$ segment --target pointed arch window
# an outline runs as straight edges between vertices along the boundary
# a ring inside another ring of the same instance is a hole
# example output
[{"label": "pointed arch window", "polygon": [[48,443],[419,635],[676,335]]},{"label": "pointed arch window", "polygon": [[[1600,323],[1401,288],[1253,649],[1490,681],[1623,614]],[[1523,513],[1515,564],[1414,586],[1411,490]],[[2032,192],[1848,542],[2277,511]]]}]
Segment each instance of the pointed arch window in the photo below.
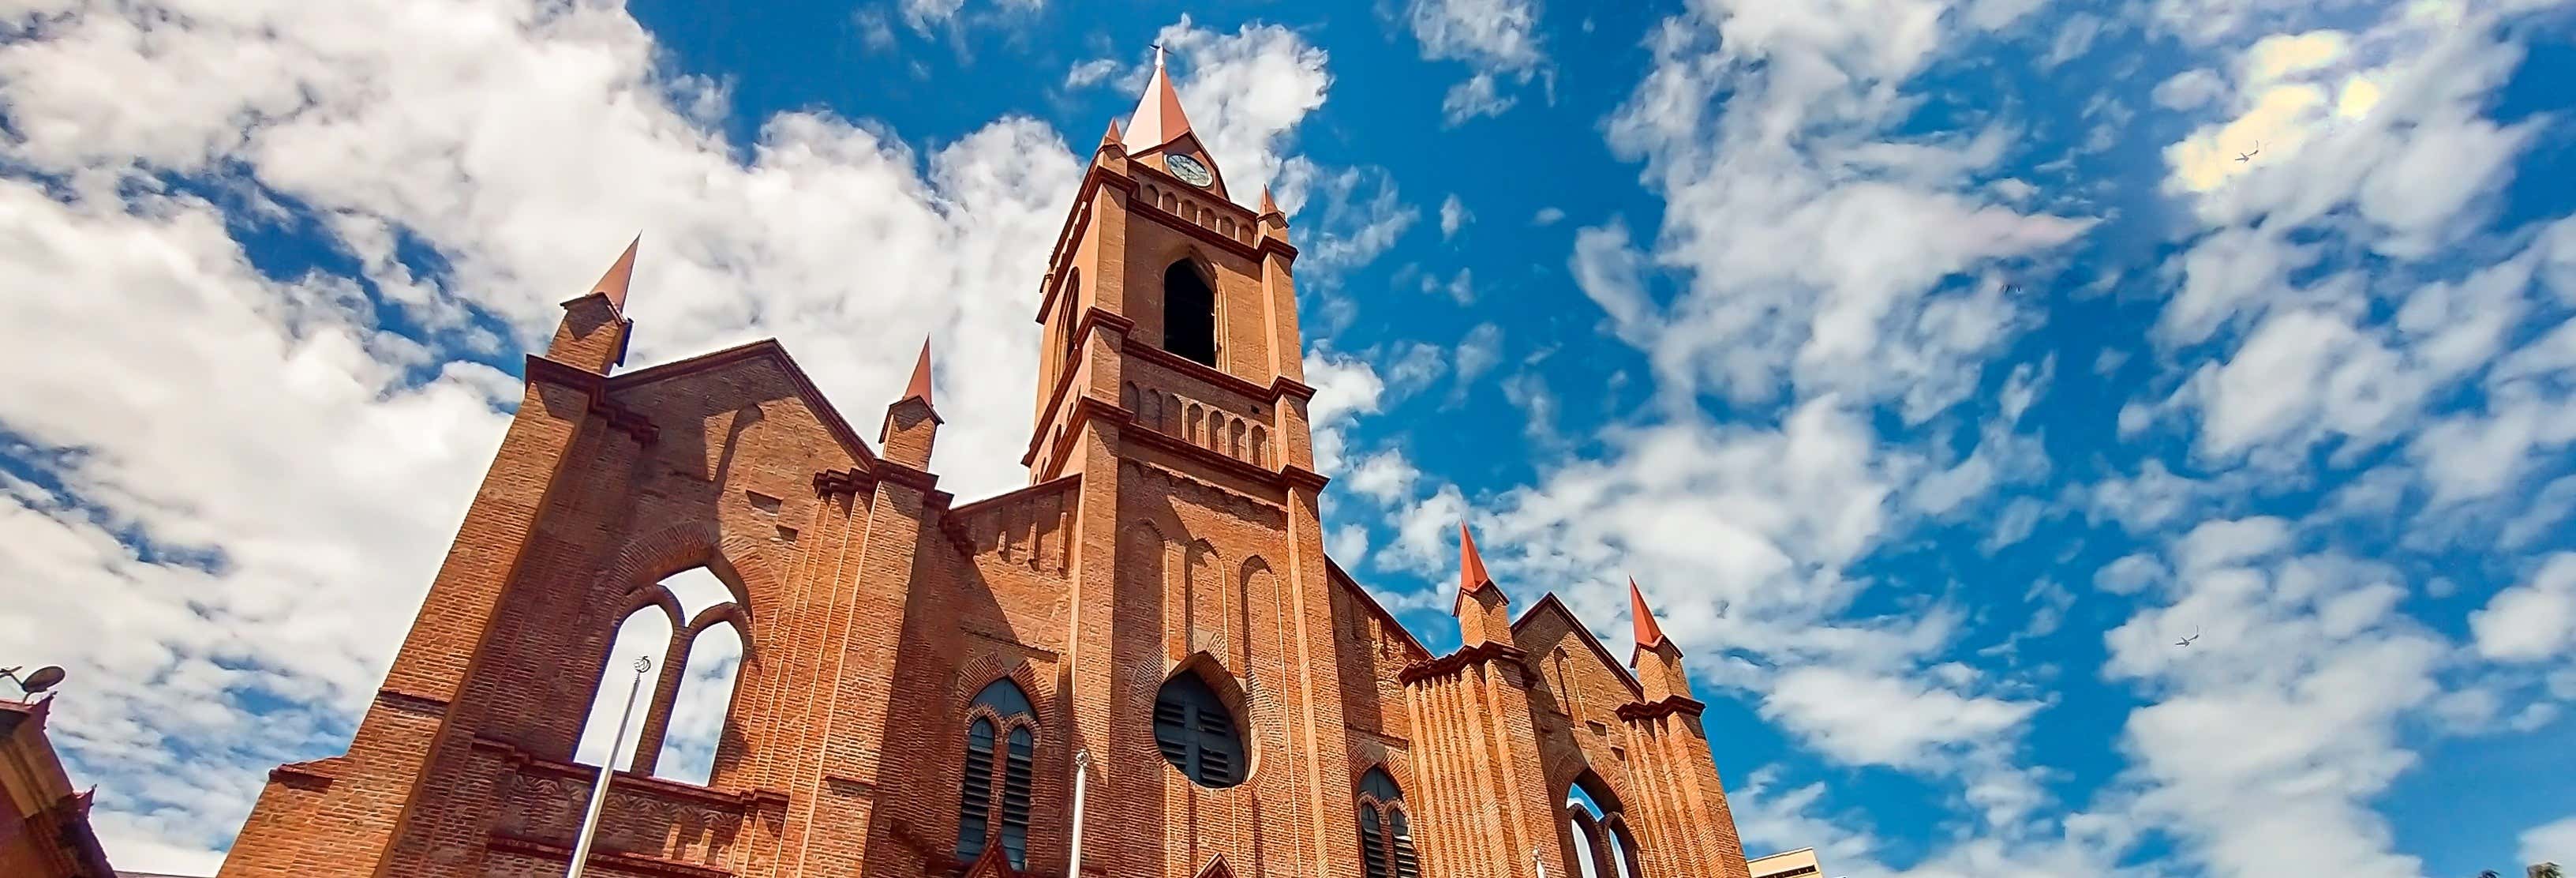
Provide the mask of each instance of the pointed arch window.
[{"label": "pointed arch window", "polygon": [[[707,567],[694,567],[635,590],[602,659],[602,670],[592,693],[592,706],[571,754],[574,761],[592,765],[613,756],[619,769],[700,786],[712,784],[718,771],[719,752],[749,646],[748,619],[738,594]],[[639,655],[651,660],[651,669],[627,718],[627,737],[611,742],[621,718],[616,711],[633,676],[628,659]]]},{"label": "pointed arch window", "polygon": [[1358,798],[1358,818],[1364,878],[1419,878],[1419,863],[1410,834],[1409,822],[1403,806],[1401,790],[1382,768],[1372,768],[1361,777]]},{"label": "pointed arch window", "polygon": [[1216,298],[1209,281],[1191,261],[1184,259],[1166,268],[1163,285],[1164,350],[1212,367],[1217,366]]},{"label": "pointed arch window", "polygon": [[1024,691],[1009,679],[997,680],[979,692],[970,705],[959,804],[959,816],[955,855],[959,863],[971,863],[996,844],[1013,869],[1026,869],[1028,832],[1033,797],[1035,722],[1034,710]]},{"label": "pointed arch window", "polygon": [[1569,790],[1563,813],[1564,826],[1574,846],[1566,860],[1573,878],[1643,878],[1636,860],[1636,843],[1625,822],[1621,804],[1597,776],[1586,770]]},{"label": "pointed arch window", "polygon": [[1155,740],[1162,755],[1194,783],[1204,787],[1223,788],[1238,785],[1244,778],[1245,761],[1244,742],[1231,713],[1208,683],[1193,673],[1184,672],[1165,682],[1158,695],[1154,711]]}]

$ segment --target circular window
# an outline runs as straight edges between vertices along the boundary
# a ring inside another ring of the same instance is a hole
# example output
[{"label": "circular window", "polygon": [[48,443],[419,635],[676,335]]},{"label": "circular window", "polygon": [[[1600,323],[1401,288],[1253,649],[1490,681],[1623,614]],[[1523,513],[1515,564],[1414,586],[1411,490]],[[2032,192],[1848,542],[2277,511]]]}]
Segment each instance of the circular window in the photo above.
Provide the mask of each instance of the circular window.
[{"label": "circular window", "polygon": [[1243,739],[1232,715],[1208,683],[1195,674],[1183,673],[1166,682],[1160,689],[1154,708],[1155,739],[1162,755],[1185,776],[1198,785],[1213,788],[1231,787],[1244,781],[1246,764]]}]

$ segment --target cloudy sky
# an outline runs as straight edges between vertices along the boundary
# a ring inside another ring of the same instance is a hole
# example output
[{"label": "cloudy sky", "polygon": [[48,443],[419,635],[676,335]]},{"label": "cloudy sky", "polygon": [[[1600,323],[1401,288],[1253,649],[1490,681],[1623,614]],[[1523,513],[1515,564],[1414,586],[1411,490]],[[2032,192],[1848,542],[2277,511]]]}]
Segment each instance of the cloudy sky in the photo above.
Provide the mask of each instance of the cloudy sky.
[{"label": "cloudy sky", "polygon": [[774,335],[858,423],[895,396],[922,335],[942,349],[943,482],[968,498],[1011,488],[1031,402],[1039,267],[1091,143],[1132,105],[1154,42],[1167,46],[1192,120],[1246,198],[1268,182],[1293,216],[1334,554],[1439,650],[1456,643],[1445,609],[1462,517],[1519,607],[1554,591],[1625,654],[1624,581],[1635,575],[1688,653],[1749,848],[1815,847],[1847,876],[2463,876],[2576,851],[2576,246],[2576,14],[2546,0],[1700,0],[1588,5],[1559,0],[1072,4],[1065,0],[878,0],[735,4],[631,0],[0,0],[0,662],[69,666],[55,725],[120,866],[210,873],[272,764],[339,753],[412,613],[515,404],[521,358],[633,234],[643,233],[631,369]]}]

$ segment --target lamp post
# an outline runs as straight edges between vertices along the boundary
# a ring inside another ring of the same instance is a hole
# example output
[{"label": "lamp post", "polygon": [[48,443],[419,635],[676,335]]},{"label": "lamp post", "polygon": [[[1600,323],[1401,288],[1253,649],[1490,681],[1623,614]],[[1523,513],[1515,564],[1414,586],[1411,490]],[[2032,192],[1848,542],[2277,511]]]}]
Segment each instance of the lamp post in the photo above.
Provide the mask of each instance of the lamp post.
[{"label": "lamp post", "polygon": [[632,708],[644,677],[653,664],[648,656],[638,656],[633,665],[635,675],[620,713],[616,731],[610,742],[591,796],[577,839],[566,878],[581,878],[594,840],[598,823],[602,815],[615,768],[617,757],[631,719]]},{"label": "lamp post", "polygon": [[1081,878],[1083,818],[1089,759],[1087,750],[1078,750],[1073,756],[1073,797],[1067,878]]}]

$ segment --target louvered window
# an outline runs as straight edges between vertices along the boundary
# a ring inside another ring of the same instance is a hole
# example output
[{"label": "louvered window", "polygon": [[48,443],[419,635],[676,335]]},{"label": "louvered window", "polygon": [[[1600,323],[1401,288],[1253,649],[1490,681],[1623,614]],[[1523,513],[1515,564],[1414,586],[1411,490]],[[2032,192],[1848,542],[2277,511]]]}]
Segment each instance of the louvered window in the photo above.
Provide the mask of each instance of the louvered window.
[{"label": "louvered window", "polygon": [[1360,838],[1362,849],[1362,864],[1365,878],[1393,878],[1386,834],[1379,809],[1364,802],[1359,811]]},{"label": "louvered window", "polygon": [[1419,878],[1419,864],[1411,840],[1408,821],[1402,806],[1402,791],[1384,770],[1374,768],[1363,775],[1360,785],[1359,818],[1364,878]]},{"label": "louvered window", "polygon": [[1154,709],[1155,736],[1160,753],[1186,776],[1201,786],[1220,788],[1234,786],[1244,780],[1244,745],[1230,712],[1206,682],[1195,675],[1184,673],[1167,682],[1160,691]]},{"label": "louvered window", "polygon": [[1420,878],[1419,860],[1413,844],[1406,813],[1400,808],[1390,808],[1389,819],[1392,830],[1392,846],[1395,878]]},{"label": "louvered window", "polygon": [[971,861],[981,855],[986,845],[988,823],[991,807],[994,753],[994,731],[990,722],[979,717],[970,725],[964,770],[961,782],[960,816],[956,851],[959,861]]},{"label": "louvered window", "polygon": [[1033,800],[1035,733],[1034,711],[1024,692],[1010,680],[1000,680],[980,691],[970,707],[966,754],[961,780],[956,858],[961,863],[973,861],[997,841],[1013,869],[1026,869],[1028,831]]},{"label": "louvered window", "polygon": [[1027,727],[1013,729],[1009,736],[1004,777],[1000,842],[1014,869],[1026,869],[1026,844],[1029,825],[1033,777],[1033,736]]}]

